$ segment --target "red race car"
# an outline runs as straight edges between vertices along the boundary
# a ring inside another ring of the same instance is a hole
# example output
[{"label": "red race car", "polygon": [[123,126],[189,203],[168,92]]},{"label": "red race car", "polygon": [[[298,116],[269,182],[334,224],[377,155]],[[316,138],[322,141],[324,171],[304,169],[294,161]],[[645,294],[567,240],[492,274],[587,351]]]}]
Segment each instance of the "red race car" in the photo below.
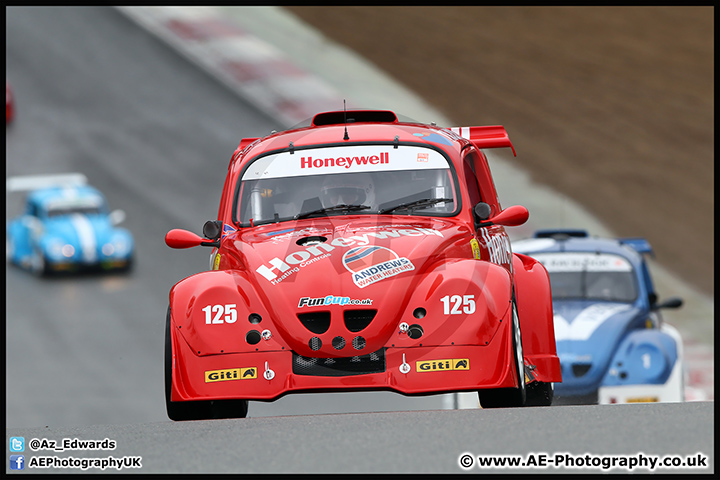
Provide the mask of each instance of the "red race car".
[{"label": "red race car", "polygon": [[211,247],[210,270],[183,279],[171,288],[166,321],[165,380],[167,413],[172,420],[246,417],[249,400],[270,401],[288,393],[361,390],[389,390],[409,395],[477,390],[482,408],[552,404],[553,383],[562,381],[553,330],[552,303],[548,272],[533,258],[513,253],[504,227],[522,225],[529,216],[525,206],[501,208],[483,149],[513,147],[503,126],[446,129],[399,118],[393,111],[356,110],[319,113],[309,123],[262,138],[244,138],[231,158],[216,220],[205,222],[202,237],[186,230],[172,229],[164,239],[171,248]]}]

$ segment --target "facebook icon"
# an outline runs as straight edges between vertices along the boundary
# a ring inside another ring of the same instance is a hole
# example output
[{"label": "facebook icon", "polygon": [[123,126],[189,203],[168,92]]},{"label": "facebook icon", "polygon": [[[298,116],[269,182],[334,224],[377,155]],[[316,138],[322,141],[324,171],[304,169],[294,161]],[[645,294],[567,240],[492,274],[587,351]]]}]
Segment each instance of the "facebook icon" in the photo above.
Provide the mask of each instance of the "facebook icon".
[{"label": "facebook icon", "polygon": [[24,455],[11,455],[9,459],[10,463],[10,469],[13,470],[23,470],[24,468]]}]

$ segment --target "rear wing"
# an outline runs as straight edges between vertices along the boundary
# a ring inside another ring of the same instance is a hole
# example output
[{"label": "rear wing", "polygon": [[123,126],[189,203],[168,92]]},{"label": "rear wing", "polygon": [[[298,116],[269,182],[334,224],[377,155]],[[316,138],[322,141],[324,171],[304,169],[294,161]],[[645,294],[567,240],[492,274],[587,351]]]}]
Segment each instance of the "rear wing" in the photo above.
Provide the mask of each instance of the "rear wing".
[{"label": "rear wing", "polygon": [[472,126],[470,127],[452,127],[448,129],[454,133],[472,142],[477,149],[494,148],[504,148],[508,147],[512,149],[514,156],[517,156],[514,148],[504,127],[502,126]]},{"label": "rear wing", "polygon": [[250,137],[246,138],[242,138],[240,143],[234,152],[232,156],[229,165],[229,169],[232,164],[239,156],[243,152],[245,148],[253,143],[259,139],[259,137]]},{"label": "rear wing", "polygon": [[618,238],[619,243],[630,246],[631,247],[638,252],[642,254],[649,254],[654,258],[654,253],[652,248],[648,241],[643,238],[636,237],[634,238]]},{"label": "rear wing", "polygon": [[542,229],[536,231],[533,236],[535,238],[568,238],[572,237],[581,238],[586,238],[590,236],[587,231],[583,229]]},{"label": "rear wing", "polygon": [[56,187],[68,187],[85,185],[88,183],[86,175],[79,173],[70,173],[66,174],[31,175],[8,177],[6,185],[8,192],[27,191],[45,188]]}]

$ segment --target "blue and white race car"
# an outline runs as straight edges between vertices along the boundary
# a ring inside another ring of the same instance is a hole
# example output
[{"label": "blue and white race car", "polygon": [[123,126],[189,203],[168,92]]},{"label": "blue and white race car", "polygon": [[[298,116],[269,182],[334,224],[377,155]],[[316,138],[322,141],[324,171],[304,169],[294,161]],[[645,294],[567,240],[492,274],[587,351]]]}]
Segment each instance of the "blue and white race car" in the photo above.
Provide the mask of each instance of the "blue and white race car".
[{"label": "blue and white race car", "polygon": [[95,188],[87,185],[87,178],[81,174],[10,177],[7,182],[7,192],[27,191],[25,214],[7,222],[7,255],[10,262],[41,276],[56,272],[76,272],[82,270],[128,270],[132,267],[134,252],[134,241],[130,231],[115,226],[124,220],[126,214],[121,210],[109,211],[105,197]]},{"label": "blue and white race car", "polygon": [[555,338],[562,369],[563,382],[555,385],[556,404],[652,402],[679,402],[684,400],[682,339],[676,329],[662,320],[660,309],[677,308],[684,302],[675,296],[659,304],[644,254],[653,254],[649,244],[644,238],[614,239],[591,237],[583,230],[540,230],[532,238],[513,242],[513,252],[526,254],[540,261],[546,268],[550,277],[553,301]]}]

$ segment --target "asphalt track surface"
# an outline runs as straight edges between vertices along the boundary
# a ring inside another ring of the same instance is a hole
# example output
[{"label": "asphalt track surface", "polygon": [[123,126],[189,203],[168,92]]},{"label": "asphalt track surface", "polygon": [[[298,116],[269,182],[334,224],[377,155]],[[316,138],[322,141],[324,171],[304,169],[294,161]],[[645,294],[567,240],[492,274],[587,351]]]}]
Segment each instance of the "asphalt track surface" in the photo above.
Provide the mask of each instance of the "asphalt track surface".
[{"label": "asphalt track surface", "polygon": [[[17,98],[18,116],[6,132],[7,175],[82,172],[107,195],[111,208],[123,208],[137,244],[137,267],[127,275],[98,275],[40,280],[9,266],[6,271],[6,437],[113,439],[119,444],[115,451],[58,453],[77,457],[142,456],[142,473],[179,472],[462,472],[457,460],[462,453],[484,454],[571,453],[709,455],[713,472],[713,403],[600,407],[569,407],[492,411],[469,410],[445,411],[443,396],[408,398],[389,393],[288,396],[274,403],[251,402],[248,420],[172,423],[164,412],[162,365],[164,318],[169,288],[180,279],[207,268],[209,250],[174,251],[163,245],[164,234],[173,227],[200,231],[204,220],[214,219],[228,159],[242,137],[263,135],[282,126],[111,8],[10,8],[6,9],[6,69]],[[11,218],[22,210],[21,198],[7,198],[6,215]]]}]

